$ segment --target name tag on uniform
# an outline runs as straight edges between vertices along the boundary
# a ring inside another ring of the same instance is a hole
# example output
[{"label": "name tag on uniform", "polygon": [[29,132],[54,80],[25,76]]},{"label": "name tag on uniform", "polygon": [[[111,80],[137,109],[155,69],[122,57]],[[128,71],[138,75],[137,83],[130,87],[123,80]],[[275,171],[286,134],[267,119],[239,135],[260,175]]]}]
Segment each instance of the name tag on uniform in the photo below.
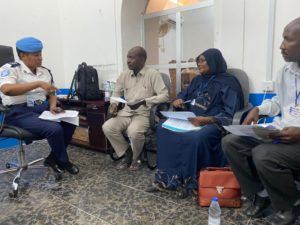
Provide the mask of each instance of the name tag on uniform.
[{"label": "name tag on uniform", "polygon": [[34,107],[35,101],[34,96],[32,96],[28,95],[27,98],[27,107]]},{"label": "name tag on uniform", "polygon": [[296,117],[300,117],[300,106],[291,106],[289,110],[289,114]]}]

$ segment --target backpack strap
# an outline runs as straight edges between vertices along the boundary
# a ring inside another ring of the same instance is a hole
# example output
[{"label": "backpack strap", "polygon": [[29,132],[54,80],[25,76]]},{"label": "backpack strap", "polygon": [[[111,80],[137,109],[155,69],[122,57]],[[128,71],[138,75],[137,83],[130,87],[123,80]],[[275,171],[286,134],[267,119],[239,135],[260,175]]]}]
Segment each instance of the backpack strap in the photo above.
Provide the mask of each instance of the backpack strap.
[{"label": "backpack strap", "polygon": [[53,86],[54,82],[53,77],[51,70],[43,66],[40,66],[45,69],[49,72],[49,73],[51,77],[51,83]]},{"label": "backpack strap", "polygon": [[75,83],[77,78],[77,72],[76,70],[72,80],[69,90],[67,97],[67,98],[68,103],[70,100],[74,95],[72,93],[72,89],[74,85],[75,87]]}]

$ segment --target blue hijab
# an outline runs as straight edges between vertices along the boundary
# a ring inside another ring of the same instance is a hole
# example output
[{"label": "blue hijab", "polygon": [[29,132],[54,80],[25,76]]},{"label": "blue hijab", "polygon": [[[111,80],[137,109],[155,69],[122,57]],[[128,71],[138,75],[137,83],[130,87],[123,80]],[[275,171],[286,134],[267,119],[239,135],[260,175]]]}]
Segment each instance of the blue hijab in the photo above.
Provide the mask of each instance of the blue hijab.
[{"label": "blue hijab", "polygon": [[227,72],[227,64],[220,51],[217,49],[212,48],[205,51],[199,55],[196,59],[198,62],[200,55],[204,56],[209,67],[209,71],[204,74],[200,74],[193,79],[187,89],[179,93],[177,97],[186,101],[195,99],[194,104],[188,105],[188,109],[193,112],[198,116],[213,116],[223,125],[231,124],[232,118],[235,112],[244,106],[243,95],[242,89],[237,78]]}]

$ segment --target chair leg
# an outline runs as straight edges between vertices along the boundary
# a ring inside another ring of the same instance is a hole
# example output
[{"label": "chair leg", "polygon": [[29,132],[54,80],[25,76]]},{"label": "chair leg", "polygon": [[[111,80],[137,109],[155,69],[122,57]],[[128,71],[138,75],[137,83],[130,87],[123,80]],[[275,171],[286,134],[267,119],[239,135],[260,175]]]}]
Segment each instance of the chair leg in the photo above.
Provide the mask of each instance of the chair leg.
[{"label": "chair leg", "polygon": [[21,175],[24,169],[23,168],[19,168],[17,171],[17,173],[14,179],[13,178],[12,188],[12,192],[9,193],[9,195],[11,198],[15,198],[19,195],[18,194],[20,179]]},{"label": "chair leg", "polygon": [[19,149],[17,153],[18,162],[8,162],[6,165],[7,170],[0,170],[0,174],[5,173],[17,171],[12,183],[12,189],[9,193],[10,198],[14,198],[18,197],[20,180],[23,172],[24,171],[28,169],[41,169],[41,168],[45,169],[49,169],[54,172],[55,172],[55,178],[56,181],[61,179],[63,175],[56,173],[52,168],[41,165],[34,165],[39,162],[40,162],[45,159],[44,158],[40,158],[28,163],[26,163],[25,156],[25,152],[23,148],[23,144],[21,140],[19,143]]}]

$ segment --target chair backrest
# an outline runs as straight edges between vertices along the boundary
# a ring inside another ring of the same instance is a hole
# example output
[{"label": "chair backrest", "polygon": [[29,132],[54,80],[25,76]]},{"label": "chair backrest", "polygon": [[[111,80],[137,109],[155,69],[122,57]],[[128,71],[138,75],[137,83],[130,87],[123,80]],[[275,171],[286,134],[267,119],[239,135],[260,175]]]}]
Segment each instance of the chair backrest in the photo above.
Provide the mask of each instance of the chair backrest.
[{"label": "chair backrest", "polygon": [[240,69],[234,68],[230,68],[226,71],[229,73],[235,76],[239,81],[242,88],[243,93],[244,97],[244,105],[245,107],[248,106],[249,100],[249,81],[248,76],[245,71],[244,71]]},{"label": "chair backrest", "polygon": [[12,62],[14,62],[14,59],[13,48],[9,46],[0,45],[0,67],[7,63]]},{"label": "chair backrest", "polygon": [[171,98],[171,87],[172,89],[171,81],[169,75],[165,74],[166,73],[161,73],[162,78],[168,90],[169,95]]}]

